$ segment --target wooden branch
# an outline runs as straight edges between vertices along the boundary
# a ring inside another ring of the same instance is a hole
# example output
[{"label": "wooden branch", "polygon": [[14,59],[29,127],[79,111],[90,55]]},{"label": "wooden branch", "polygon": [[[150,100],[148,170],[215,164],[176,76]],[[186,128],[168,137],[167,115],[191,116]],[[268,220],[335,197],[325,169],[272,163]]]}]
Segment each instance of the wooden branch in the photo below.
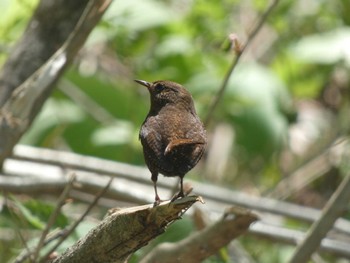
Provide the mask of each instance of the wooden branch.
[{"label": "wooden branch", "polygon": [[42,0],[29,23],[28,28],[5,64],[0,76],[0,168],[6,157],[10,155],[13,147],[30,125],[43,104],[51,92],[56,82],[63,73],[64,69],[69,65],[77,52],[84,43],[88,35],[97,23],[108,6],[111,0],[94,0],[74,1],[62,0],[58,1]]},{"label": "wooden branch", "polygon": [[202,199],[197,196],[189,196],[171,203],[167,202],[163,202],[159,206],[147,205],[137,207],[122,209],[114,211],[108,216],[96,227],[91,230],[85,237],[81,239],[59,257],[54,260],[53,263],[81,263],[79,262],[92,263],[125,262],[135,251],[144,246],[153,239],[164,232],[169,225],[182,217],[180,216],[196,202]]},{"label": "wooden branch", "polygon": [[49,218],[45,227],[41,233],[39,241],[36,245],[31,247],[27,244],[26,243],[25,250],[24,250],[15,258],[13,262],[18,263],[24,262],[28,260],[31,262],[38,262],[37,260],[41,249],[43,248],[46,243],[46,239],[49,233],[50,229],[53,225],[64,204],[65,204],[66,199],[73,185],[75,179],[75,175],[73,174],[72,174],[64,189],[59,198],[54,211],[51,214]]},{"label": "wooden branch", "polygon": [[259,219],[256,215],[244,209],[237,207],[233,207],[225,213],[222,219],[218,221],[214,224],[203,229],[176,243],[162,243],[155,248],[139,262],[142,263],[163,263],[161,262],[174,263],[182,262],[191,263],[195,263],[199,262],[218,252],[219,249],[227,245],[232,240],[246,232],[250,225],[250,224]]},{"label": "wooden branch", "polygon": [[78,226],[85,218],[91,211],[93,207],[97,204],[98,200],[103,196],[110,186],[114,178],[110,178],[110,179],[103,189],[98,192],[95,196],[93,201],[92,201],[84,212],[72,225],[68,227],[60,237],[53,247],[51,247],[49,251],[47,251],[45,255],[40,259],[40,263],[45,263],[49,259],[51,254],[55,252],[55,251],[76,229]]},{"label": "wooden branch", "polygon": [[349,203],[350,197],[350,175],[348,174],[344,179],[325,206],[322,215],[312,226],[309,230],[305,238],[298,246],[291,258],[290,263],[303,263],[308,261],[314,251],[316,251],[320,244],[322,240],[333,226],[335,221],[346,211]]},{"label": "wooden branch", "polygon": [[[287,244],[295,246],[302,241],[305,237],[305,233],[299,230],[291,229],[284,227],[278,226],[275,224],[270,224],[267,222],[259,221],[252,225],[249,230],[249,235],[266,239],[272,242]],[[350,244],[345,240],[347,239],[341,240],[328,237],[323,239],[318,249],[318,252],[325,252],[331,254],[338,257],[342,257],[350,259],[350,252],[349,248]]]},{"label": "wooden branch", "polygon": [[75,175],[71,173],[69,181],[65,188],[61,194],[56,205],[55,210],[51,213],[50,217],[49,217],[45,227],[42,232],[38,243],[34,251],[33,260],[35,262],[37,261],[40,251],[43,248],[45,240],[51,228],[54,224],[58,217],[64,204],[66,203],[66,198],[67,198],[75,180]]},{"label": "wooden branch", "polygon": [[[133,165],[72,153],[39,148],[21,145],[17,145],[14,150],[14,156],[5,163],[5,172],[15,175],[22,175],[23,179],[15,176],[10,177],[0,177],[0,190],[6,190],[11,192],[30,193],[40,192],[44,190],[49,191],[62,191],[66,181],[65,175],[66,173],[65,169],[73,169],[77,174],[77,179],[82,186],[81,190],[92,193],[103,187],[107,178],[103,179],[103,175],[113,176],[117,178],[109,191],[108,196],[112,198],[124,201],[138,203],[152,202],[154,198],[153,193],[153,187],[148,169]],[[227,207],[233,205],[241,206],[250,209],[312,223],[320,218],[321,214],[320,210],[277,200],[270,198],[253,196],[240,192],[216,186],[193,181],[186,179],[193,187],[196,194],[203,196],[206,201],[206,206],[210,211],[220,214]],[[159,177],[159,190],[163,196],[167,196],[171,197],[171,192],[176,182],[172,182],[166,178]],[[336,221],[333,229],[350,235],[350,222],[341,218]],[[32,178],[27,178],[29,166],[35,176]],[[337,148],[336,154],[340,157],[341,151]],[[38,169],[34,170],[33,163],[38,164]],[[137,189],[137,191],[129,191],[130,188]],[[47,178],[47,174],[51,174],[51,178]]]},{"label": "wooden branch", "polygon": [[61,47],[73,30],[87,5],[89,0],[74,1],[64,0],[51,1],[47,0],[42,0],[38,5],[24,33],[12,49],[11,52],[0,73],[0,108],[4,105],[15,89],[19,86],[37,70]]},{"label": "wooden branch", "polygon": [[347,146],[348,141],[344,138],[340,138],[335,140],[328,144],[326,149],[321,149],[322,153],[318,154],[312,158],[311,158],[297,169],[280,181],[275,187],[268,195],[269,197],[281,200],[289,197],[293,194],[299,191],[328,172],[339,162],[339,158],[330,158],[330,156],[339,156],[343,153]]},{"label": "wooden branch", "polygon": [[[130,204],[142,204],[153,201],[153,186],[151,182],[149,172],[146,168],[72,153],[32,147],[21,145],[16,145],[12,159],[7,159],[4,165],[4,171],[7,175],[0,175],[0,191],[36,195],[45,193],[58,194],[62,191],[68,180],[67,173],[72,170],[76,173],[79,187],[72,191],[74,198],[90,203],[95,194],[106,185],[110,176],[116,177],[109,190],[101,201],[107,207],[115,206],[116,200]],[[289,229],[279,225],[285,217],[312,223],[321,217],[321,210],[302,206],[269,198],[254,196],[217,186],[196,182],[186,179],[194,188],[194,192],[202,196],[207,201],[204,210],[210,215],[215,217],[221,214],[226,207],[234,205],[240,206],[257,211],[263,212],[260,216],[262,220],[252,225],[249,230],[251,234],[263,236],[275,241],[294,245],[304,237],[301,231]],[[320,246],[320,251],[324,251],[349,258],[350,254],[345,248],[350,245],[345,241],[340,241],[339,236],[334,236],[333,239],[325,239]],[[338,218],[333,227],[333,231],[337,234],[341,234],[347,240],[350,235],[350,222],[342,218]],[[163,196],[171,196],[171,190],[176,182],[160,177],[159,189]],[[341,156],[338,148],[336,155]]]}]

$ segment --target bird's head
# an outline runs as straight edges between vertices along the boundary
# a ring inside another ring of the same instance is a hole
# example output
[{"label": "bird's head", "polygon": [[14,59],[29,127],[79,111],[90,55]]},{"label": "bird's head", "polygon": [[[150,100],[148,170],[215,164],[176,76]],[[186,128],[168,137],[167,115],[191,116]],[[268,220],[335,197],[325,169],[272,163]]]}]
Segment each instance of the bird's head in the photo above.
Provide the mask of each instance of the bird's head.
[{"label": "bird's head", "polygon": [[160,80],[153,82],[149,82],[142,80],[134,80],[138,83],[148,88],[151,98],[151,109],[158,110],[168,104],[181,105],[190,110],[194,109],[192,97],[190,93],[181,85],[177,83],[170,81],[164,80]]}]

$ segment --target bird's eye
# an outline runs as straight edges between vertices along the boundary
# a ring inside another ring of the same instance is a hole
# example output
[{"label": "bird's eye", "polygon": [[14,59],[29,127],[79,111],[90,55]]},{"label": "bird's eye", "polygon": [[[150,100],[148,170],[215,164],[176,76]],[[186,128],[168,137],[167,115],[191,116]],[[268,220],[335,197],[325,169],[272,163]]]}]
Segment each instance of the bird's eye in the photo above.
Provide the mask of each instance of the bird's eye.
[{"label": "bird's eye", "polygon": [[158,83],[155,87],[155,90],[158,92],[160,92],[164,90],[165,88],[166,87],[162,84]]}]

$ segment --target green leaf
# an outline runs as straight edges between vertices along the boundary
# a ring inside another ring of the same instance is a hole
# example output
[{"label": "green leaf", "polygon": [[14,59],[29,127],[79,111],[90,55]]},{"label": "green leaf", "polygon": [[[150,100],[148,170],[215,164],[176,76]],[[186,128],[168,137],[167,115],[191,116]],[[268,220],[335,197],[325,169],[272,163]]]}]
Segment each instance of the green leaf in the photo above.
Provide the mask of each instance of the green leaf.
[{"label": "green leaf", "polygon": [[45,104],[42,110],[38,116],[29,130],[25,134],[22,138],[20,143],[29,144],[36,144],[45,136],[49,133],[51,129],[55,128],[69,124],[76,123],[81,121],[85,118],[85,114],[82,109],[72,102],[68,100],[49,98]]},{"label": "green leaf", "polygon": [[227,91],[228,95],[225,99],[225,108],[233,122],[237,135],[237,143],[247,151],[248,155],[260,155],[265,158],[269,158],[276,150],[279,150],[287,136],[287,130],[288,124],[287,119],[284,113],[291,107],[291,101],[284,85],[273,72],[262,66],[255,64],[241,64],[229,82]]},{"label": "green leaf", "polygon": [[175,19],[178,15],[170,9],[167,5],[160,1],[148,0],[139,1],[137,0],[130,0],[128,1],[114,1],[107,11],[104,16],[104,20],[107,21],[117,27],[124,27],[130,30],[135,31],[139,31],[144,30],[170,22]]},{"label": "green leaf", "polygon": [[350,27],[341,27],[325,33],[310,35],[303,38],[298,42],[291,46],[291,51],[293,55],[303,61],[311,63],[328,64],[334,64],[340,62],[344,62],[347,67],[350,67]]},{"label": "green leaf", "polygon": [[[20,201],[16,198],[12,196],[11,198],[16,205],[19,212],[14,214],[19,220],[21,226],[26,227],[43,230],[47,222],[52,213],[55,209],[55,205],[45,202],[43,202],[37,199],[30,199],[23,202]],[[59,213],[53,226],[53,228],[59,227],[61,228],[65,227],[68,223],[68,219],[63,213]]]},{"label": "green leaf", "polygon": [[34,228],[38,229],[43,230],[45,226],[45,222],[40,219],[37,215],[23,204],[17,200],[15,198],[14,201],[17,207],[21,213],[21,217],[28,223]]},{"label": "green leaf", "polygon": [[133,138],[133,133],[134,129],[133,125],[129,122],[125,121],[119,121],[102,127],[97,129],[93,132],[92,137],[91,139],[94,144],[98,146],[123,144],[131,142]]},{"label": "green leaf", "polygon": [[[23,204],[34,214],[42,220],[46,225],[46,223],[53,212],[56,208],[56,204],[54,204],[47,202],[40,201],[39,199],[30,199]],[[69,222],[67,217],[61,212],[60,212],[57,217],[53,226],[53,228],[57,227],[64,228]]]}]

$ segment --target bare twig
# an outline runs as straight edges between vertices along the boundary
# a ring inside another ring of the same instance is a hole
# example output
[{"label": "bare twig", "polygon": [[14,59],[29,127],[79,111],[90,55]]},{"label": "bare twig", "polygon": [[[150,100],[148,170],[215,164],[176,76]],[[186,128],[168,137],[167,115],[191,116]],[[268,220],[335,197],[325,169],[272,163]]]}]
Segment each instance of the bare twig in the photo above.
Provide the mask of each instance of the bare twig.
[{"label": "bare twig", "polygon": [[67,229],[63,234],[58,242],[41,258],[40,262],[43,263],[49,258],[50,254],[56,250],[62,243],[76,228],[83,220],[97,203],[100,198],[104,195],[109,188],[113,180],[112,176],[109,181],[105,187],[97,194],[94,200],[88,207],[78,220],[76,220],[74,224]]},{"label": "bare twig", "polygon": [[[274,187],[274,189],[267,194],[268,197],[277,199],[282,200],[287,198],[298,191],[324,175],[339,163],[339,158],[332,158],[335,156],[340,156],[345,150],[348,146],[348,141],[346,138],[337,136],[328,141],[325,145],[318,149],[317,154],[315,153],[311,156],[306,159],[294,171],[287,175]],[[325,140],[324,138],[321,139]]]},{"label": "bare twig", "polygon": [[312,254],[319,246],[322,240],[326,235],[340,215],[343,214],[347,207],[350,199],[350,175],[347,175],[329,200],[324,208],[322,215],[312,226],[309,230],[306,237],[298,246],[291,258],[290,263],[302,263],[307,262]]},{"label": "bare twig", "polygon": [[80,89],[72,82],[66,79],[62,79],[58,85],[58,89],[66,95],[73,101],[81,108],[85,110],[89,115],[97,121],[101,123],[110,123],[116,121],[115,117],[104,108],[97,103],[96,101],[91,98],[84,92]]},{"label": "bare twig", "polygon": [[277,185],[268,195],[269,197],[274,198],[281,200],[287,198],[293,194],[299,191],[309,184],[327,173],[331,169],[333,164],[329,156],[329,150],[332,150],[332,147],[316,157],[312,160],[292,173],[287,177],[281,180]]},{"label": "bare twig", "polygon": [[62,193],[59,198],[55,209],[48,220],[48,221],[45,228],[42,232],[40,239],[34,253],[34,261],[36,261],[38,257],[40,251],[44,244],[44,242],[50,229],[56,220],[61,210],[61,209],[66,202],[66,198],[67,198],[75,180],[75,174],[71,174],[67,185]]},{"label": "bare twig", "polygon": [[[30,249],[27,242],[26,241],[18,227],[15,228],[16,233],[20,239],[20,240],[24,247],[25,251],[29,254],[30,254]],[[13,213],[12,209],[9,209],[10,215],[14,218],[15,218]],[[32,257],[29,257],[29,261],[31,262],[34,262]],[[15,261],[16,263],[18,262],[16,261]]]},{"label": "bare twig", "polygon": [[41,249],[46,243],[47,234],[54,223],[62,207],[65,203],[65,201],[73,185],[75,178],[74,173],[70,178],[67,185],[58,200],[58,202],[55,209],[52,213],[48,221],[44,230],[42,231],[40,239],[36,247],[37,248],[31,249],[27,248],[25,252],[18,255],[14,261],[14,262],[18,263],[22,262],[27,259],[29,259],[33,262],[36,262],[38,256]]},{"label": "bare twig", "polygon": [[250,44],[262,27],[274,8],[278,4],[279,0],[273,0],[267,8],[265,12],[261,15],[259,19],[256,23],[251,32],[248,36],[248,38],[245,44],[237,49],[235,49],[236,54],[231,65],[228,70],[220,87],[210,106],[206,117],[204,121],[205,126],[208,126],[211,119],[215,110],[223,96],[225,90],[226,90],[228,82],[242,55],[246,49]]},{"label": "bare twig", "polygon": [[[272,242],[282,243],[292,245],[297,245],[305,237],[305,233],[299,230],[291,229],[288,228],[266,223],[259,221],[252,225],[249,230],[249,235],[263,238],[271,241]],[[349,242],[338,240],[331,238],[324,238],[321,243],[319,247],[319,251],[329,253],[339,257],[350,258]]]}]

